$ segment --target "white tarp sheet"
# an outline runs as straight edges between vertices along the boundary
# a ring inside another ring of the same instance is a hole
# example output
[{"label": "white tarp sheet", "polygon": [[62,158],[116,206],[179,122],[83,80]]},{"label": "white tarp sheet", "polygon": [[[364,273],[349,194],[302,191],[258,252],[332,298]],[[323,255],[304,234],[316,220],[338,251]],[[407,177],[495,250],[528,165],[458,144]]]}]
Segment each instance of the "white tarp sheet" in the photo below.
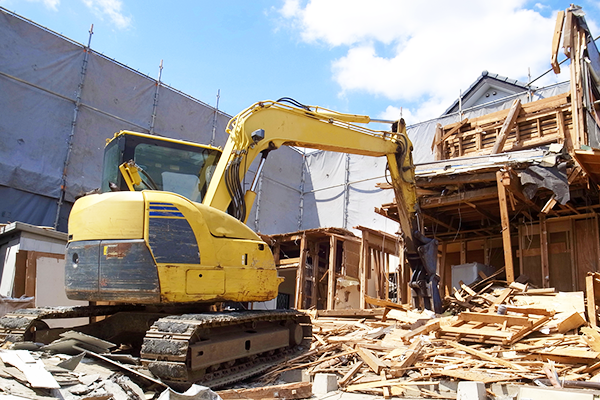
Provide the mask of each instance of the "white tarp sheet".
[{"label": "white tarp sheet", "polygon": [[[0,135],[0,222],[21,221],[37,225],[53,226],[56,213],[57,201],[61,193],[61,179],[68,152],[73,120],[76,115],[65,188],[65,200],[71,203],[77,195],[100,186],[102,156],[105,140],[119,130],[150,131],[157,81],[92,51],[86,66],[84,46],[47,30],[0,8]],[[270,234],[322,227],[342,227],[351,229],[359,225],[394,233],[398,230],[397,224],[375,213],[373,209],[393,200],[393,191],[376,189],[375,183],[384,182],[386,159],[318,151],[306,154],[290,148],[282,148],[271,152],[259,182],[257,199],[251,212],[248,224],[254,230]],[[211,143],[214,119],[216,114],[215,146],[223,146],[227,138],[225,127],[231,117],[168,86],[160,85],[154,131],[160,135],[202,143]],[[408,132],[414,146],[413,157],[416,164],[433,161],[431,146],[437,123],[444,125],[509,107],[513,97],[465,111],[462,116],[456,114],[410,126]],[[568,90],[568,83],[536,91],[533,100],[549,97]],[[60,215],[59,229],[65,231],[70,206],[67,202]],[[85,70],[79,110],[75,113],[78,87],[82,77]],[[249,187],[256,169],[255,161],[245,183]]]}]

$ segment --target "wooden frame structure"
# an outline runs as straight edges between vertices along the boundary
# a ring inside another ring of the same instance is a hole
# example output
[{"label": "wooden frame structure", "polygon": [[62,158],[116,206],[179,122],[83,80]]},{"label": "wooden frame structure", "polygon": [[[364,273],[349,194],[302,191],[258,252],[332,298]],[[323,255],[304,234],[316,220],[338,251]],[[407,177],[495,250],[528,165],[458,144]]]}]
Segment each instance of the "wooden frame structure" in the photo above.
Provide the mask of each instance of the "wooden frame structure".
[{"label": "wooden frame structure", "polygon": [[406,270],[397,270],[391,263],[391,256],[401,257],[402,249],[397,236],[364,227],[357,227],[362,233],[361,239],[349,231],[339,228],[321,228],[274,235],[263,235],[263,240],[269,244],[273,252],[279,275],[287,279],[280,287],[280,296],[289,297],[288,307],[300,309],[336,310],[368,308],[364,297],[371,297],[384,300],[390,299],[390,281],[395,284],[394,293],[401,294],[395,296],[394,300],[406,302],[409,296],[407,283],[411,274]]}]

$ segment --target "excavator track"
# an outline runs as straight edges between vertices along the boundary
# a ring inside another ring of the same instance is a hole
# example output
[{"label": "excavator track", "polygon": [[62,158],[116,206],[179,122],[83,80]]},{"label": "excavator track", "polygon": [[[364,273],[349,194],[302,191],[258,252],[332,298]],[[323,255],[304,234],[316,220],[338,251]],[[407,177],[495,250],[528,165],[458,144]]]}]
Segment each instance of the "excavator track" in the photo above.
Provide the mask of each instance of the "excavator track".
[{"label": "excavator track", "polygon": [[146,334],[141,352],[142,363],[155,375],[167,382],[195,382],[214,388],[224,386],[257,375],[272,366],[309,348],[311,337],[310,318],[304,314],[291,310],[275,310],[273,311],[246,311],[219,313],[187,314],[165,317],[156,321]]},{"label": "excavator track", "polygon": [[[141,362],[155,375],[166,383],[178,388],[191,383],[198,383],[214,388],[225,386],[257,375],[274,365],[307,350],[310,346],[312,331],[309,316],[294,310],[281,310],[214,312],[173,315],[152,313],[139,306],[125,305],[105,306],[48,307],[17,310],[0,318],[0,341],[18,342],[25,341],[35,341],[47,344],[58,338],[60,333],[71,329],[106,340],[112,341],[120,332],[129,332],[125,336],[138,335],[142,338],[140,356]],[[65,318],[102,316],[109,316],[100,322],[67,329],[50,328],[43,320]]]}]

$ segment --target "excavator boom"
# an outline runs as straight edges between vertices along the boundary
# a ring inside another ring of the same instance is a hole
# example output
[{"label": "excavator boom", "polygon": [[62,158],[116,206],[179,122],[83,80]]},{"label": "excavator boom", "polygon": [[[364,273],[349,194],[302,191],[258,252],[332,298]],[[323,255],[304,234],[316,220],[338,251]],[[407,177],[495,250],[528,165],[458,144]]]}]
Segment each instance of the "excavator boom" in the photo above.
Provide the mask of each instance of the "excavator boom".
[{"label": "excavator boom", "polygon": [[337,152],[386,158],[397,205],[400,225],[406,249],[406,254],[413,271],[411,286],[415,291],[415,300],[427,307],[441,313],[441,300],[438,292],[436,271],[437,255],[437,241],[425,237],[421,233],[414,175],[415,169],[412,158],[412,144],[407,134],[404,120],[396,121],[391,132],[377,131],[355,124],[371,122],[368,116],[339,113],[319,107],[305,106],[288,98],[277,101],[265,101],[256,103],[233,118],[228,124],[227,131],[230,136],[206,193],[203,204],[225,211],[229,209],[234,217],[246,222],[255,196],[253,183],[250,190],[244,192],[241,184],[253,160],[262,154],[261,166],[255,177],[255,182],[269,152],[283,146],[295,146]]}]

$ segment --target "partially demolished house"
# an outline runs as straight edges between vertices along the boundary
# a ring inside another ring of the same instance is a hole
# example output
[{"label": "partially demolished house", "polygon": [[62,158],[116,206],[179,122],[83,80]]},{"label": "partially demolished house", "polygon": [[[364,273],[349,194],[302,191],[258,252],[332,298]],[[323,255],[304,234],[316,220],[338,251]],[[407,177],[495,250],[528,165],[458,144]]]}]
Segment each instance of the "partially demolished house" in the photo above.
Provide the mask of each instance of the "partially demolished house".
[{"label": "partially demolished house", "polygon": [[[560,70],[557,58],[561,40],[565,55],[571,59],[569,91],[536,101],[528,101],[530,91],[512,97],[509,108],[488,114],[463,118],[458,122],[444,125],[438,124],[432,145],[436,161],[417,166],[419,196],[426,232],[440,241],[439,268],[442,289],[446,294],[453,293],[452,273],[470,263],[476,279],[481,265],[491,265],[496,269],[505,268],[507,282],[519,278],[541,288],[553,287],[560,291],[584,290],[587,273],[598,271],[600,256],[597,210],[600,206],[598,194],[600,152],[598,106],[600,95],[600,59],[597,48],[583,18],[576,7],[558,15],[557,27],[553,42],[552,65],[555,72]],[[383,205],[379,212],[395,219],[395,207],[392,203]]]},{"label": "partially demolished house", "polygon": [[[412,139],[424,129],[435,129],[431,146],[435,161],[417,164],[417,187],[426,234],[439,240],[439,273],[442,294],[452,294],[462,281],[468,284],[482,275],[488,275],[503,268],[508,283],[518,279],[540,288],[555,288],[559,291],[584,291],[588,273],[597,271],[600,263],[600,237],[598,231],[598,219],[600,174],[596,167],[600,160],[599,110],[600,88],[600,56],[582,14],[576,6],[559,13],[553,43],[552,68],[559,73],[558,54],[561,44],[566,56],[571,59],[569,85],[561,84],[543,90],[485,72],[462,98],[477,92],[481,97],[455,102],[439,120],[413,129]],[[402,261],[400,239],[384,232],[354,227],[363,231],[362,240],[349,232],[341,233],[327,228],[270,236],[281,273],[294,283],[286,293],[292,297],[290,304],[298,308],[337,309],[366,307],[369,296],[406,303],[410,297],[410,271]],[[387,203],[374,211],[397,221],[395,203]],[[492,107],[480,98],[502,96]],[[389,256],[400,257],[399,267],[389,265]],[[461,116],[456,122],[447,122],[450,111]],[[478,106],[462,112],[462,104]],[[356,302],[352,302],[350,293],[356,294]],[[368,244],[379,242],[375,249]],[[383,189],[390,185],[378,184]]]}]

